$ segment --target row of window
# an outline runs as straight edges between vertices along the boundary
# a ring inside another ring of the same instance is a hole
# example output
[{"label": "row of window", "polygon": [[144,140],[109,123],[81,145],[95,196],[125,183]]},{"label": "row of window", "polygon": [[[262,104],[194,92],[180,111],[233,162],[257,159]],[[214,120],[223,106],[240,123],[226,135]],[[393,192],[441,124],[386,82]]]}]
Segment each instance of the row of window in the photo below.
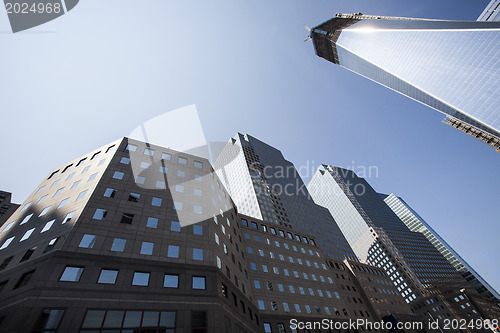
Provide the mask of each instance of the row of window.
[{"label": "row of window", "polygon": [[[59,281],[70,282],[79,282],[81,276],[84,270],[84,267],[76,266],[66,266],[59,280]],[[120,270],[110,269],[101,269],[99,277],[97,281],[98,284],[115,284]],[[149,286],[149,283],[151,272],[141,272],[135,271],[130,285],[137,286]],[[165,274],[163,286],[166,288],[179,288],[179,274]],[[192,284],[190,288],[198,290],[206,290],[206,277],[202,276],[192,276]]]},{"label": "row of window", "polygon": [[[327,306],[324,306],[323,309],[318,305],[313,306],[306,304],[302,308],[300,304],[295,303],[293,306],[295,313],[300,314],[303,308],[307,314],[312,314],[313,312],[316,314],[323,314],[323,310],[325,314],[330,315],[334,314],[337,316],[341,316],[342,314],[347,317],[349,317],[349,314],[346,308],[341,309],[341,311],[335,307],[331,308]],[[353,309],[352,311],[355,317],[370,317],[369,311],[363,310],[357,310]],[[279,306],[278,302],[274,301],[270,301],[270,311],[279,311]],[[286,302],[282,302],[282,310],[290,314],[291,310],[290,304]],[[262,300],[257,300],[259,310],[266,310],[266,302]]]},{"label": "row of window", "polygon": [[[60,170],[59,169],[57,170],[52,172],[46,180],[51,179],[54,175],[58,174]],[[68,165],[62,170],[61,174],[64,173],[73,166],[73,163]],[[81,164],[87,160],[87,157],[80,159],[80,161],[74,166],[77,167],[81,165]],[[102,151],[97,151],[99,152],[94,153],[90,159],[90,160],[94,160],[101,152]],[[105,153],[107,153],[114,148],[115,145],[111,145],[106,149]],[[87,172],[90,167],[91,166],[87,166],[82,173]],[[102,165],[104,163],[105,159],[104,159],[100,161],[98,165]],[[75,173],[74,171],[66,180],[70,179]],[[39,189],[35,194],[39,192],[41,190]]]},{"label": "row of window", "polygon": [[[317,257],[321,257],[320,256],[319,252],[315,251],[313,252],[310,248],[307,252],[302,246],[300,249],[302,253],[307,254],[305,253],[309,253],[313,257],[315,253]],[[268,245],[273,245],[269,238],[265,238],[264,243]],[[281,244],[278,240],[274,241],[274,246],[279,247],[281,247]],[[256,235],[255,236],[255,241],[257,242],[261,242],[261,240],[260,236]],[[244,236],[246,240],[247,239],[250,240],[251,238],[249,234],[245,232]],[[286,249],[290,249],[288,244],[284,242],[283,243],[283,247]],[[292,249],[296,252],[298,252],[298,247],[294,245],[292,245]]]},{"label": "row of window", "polygon": [[[95,245],[96,239],[96,235],[88,234],[84,234],[79,244],[79,248],[91,248]],[[145,242],[144,240],[141,244],[140,254],[147,255],[152,255],[154,248],[155,244],[152,242]],[[121,239],[115,238],[111,247],[111,251],[123,252],[125,247],[126,239]],[[172,258],[179,258],[179,253],[180,247],[175,245],[169,245],[167,252],[167,257]],[[192,259],[194,260],[203,261],[204,250],[200,248],[192,248]]]},{"label": "row of window", "polygon": [[[153,149],[149,148],[145,148],[143,152],[143,154],[151,157],[155,156],[156,151]],[[161,159],[164,160],[171,161],[172,157],[173,156],[169,153],[162,152],[161,155]],[[129,144],[128,144],[125,149],[125,150],[135,152],[137,151],[138,147],[137,145]],[[178,156],[177,163],[183,165],[187,165],[188,160],[184,157]],[[193,166],[196,168],[202,169],[203,167],[203,163],[197,160],[193,161]]]},{"label": "row of window", "polygon": [[[275,235],[279,234],[281,237],[288,238],[291,240],[294,240],[308,244],[316,245],[315,241],[313,239],[309,239],[306,237],[295,234],[295,238],[292,233],[283,231],[284,230],[278,230],[278,233],[274,227],[268,227],[262,223],[259,229],[259,225],[255,222],[251,222],[251,227],[256,230],[261,230],[264,232],[270,232]],[[243,226],[249,227],[248,221],[245,219],[241,219],[241,222]]]},{"label": "row of window", "polygon": [[[56,221],[56,218],[45,223],[44,227],[40,231],[41,234],[51,229]],[[30,229],[26,231],[20,239],[19,242],[25,241],[32,235],[36,228],[36,227]],[[0,246],[0,250],[7,248],[12,242],[16,236],[12,236],[4,241],[4,243]],[[71,211],[73,212],[68,213],[62,221],[62,225],[63,224],[71,220],[75,213],[75,211]],[[15,223],[15,221],[8,223],[2,232],[9,231]],[[26,216],[20,224],[20,225],[25,223],[29,221],[29,220],[33,214],[31,214]]]}]

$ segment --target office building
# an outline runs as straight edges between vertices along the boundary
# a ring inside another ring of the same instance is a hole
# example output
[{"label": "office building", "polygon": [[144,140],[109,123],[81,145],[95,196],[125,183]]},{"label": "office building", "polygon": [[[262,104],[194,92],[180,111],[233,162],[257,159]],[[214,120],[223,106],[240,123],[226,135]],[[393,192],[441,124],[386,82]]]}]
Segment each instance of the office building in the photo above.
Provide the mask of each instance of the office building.
[{"label": "office building", "polygon": [[[251,293],[236,209],[230,197],[214,174],[208,161],[194,156],[124,138],[74,160],[52,171],[0,229],[0,332],[106,332],[110,330],[126,332],[213,332],[217,331],[258,332],[262,326],[257,309],[249,297]],[[232,299],[225,298],[220,291],[232,295]],[[233,301],[243,310],[234,310]]]},{"label": "office building", "polygon": [[249,216],[241,215],[241,234],[244,239],[253,299],[259,309],[259,313],[264,326],[264,332],[290,332],[290,320],[295,319],[303,322],[312,321],[320,321],[324,318],[338,324],[347,324],[349,320],[363,319],[372,322],[381,322],[388,317],[396,318],[397,321],[404,322],[422,319],[414,314],[398,293],[395,287],[382,269],[352,261],[329,258],[324,256],[314,239],[290,229],[286,230],[283,226],[256,219]]},{"label": "office building", "polygon": [[[468,296],[481,298],[465,280],[421,232],[412,232],[398,217],[364,179],[357,176],[353,171],[328,165],[323,165],[318,168],[308,185],[309,192],[317,203],[327,207],[355,252],[362,262],[384,269],[395,285],[398,291],[412,307],[416,313],[426,313],[423,304],[431,305],[440,309],[459,318],[466,318],[472,316],[481,317],[480,310],[469,303],[470,308],[466,309],[452,301],[456,296],[460,301],[465,291]],[[446,318],[446,314],[433,314],[440,319]],[[499,311],[492,303],[488,311]]]},{"label": "office building", "polygon": [[228,142],[214,164],[216,172],[237,206],[240,213],[278,225],[291,230],[295,230],[313,236],[325,255],[334,258],[341,260],[347,259],[357,261],[358,259],[347,242],[328,210],[314,203],[310,196],[306,187],[293,164],[285,159],[279,150],[247,134],[238,134]]},{"label": "office building", "polygon": [[19,206],[19,205],[14,203],[11,201],[12,195],[10,192],[0,190],[0,228],[6,220],[14,213]]},{"label": "office building", "polygon": [[500,21],[500,0],[491,0],[491,2],[486,6],[484,10],[478,18],[477,20],[480,21]]},{"label": "office building", "polygon": [[495,301],[500,302],[500,296],[496,290],[492,287],[444,240],[429,225],[426,221],[422,218],[401,198],[393,194],[388,195],[380,194],[381,197],[385,202],[408,228],[413,232],[418,232],[423,234],[434,246],[450,263],[481,296]]},{"label": "office building", "polygon": [[500,149],[500,113],[498,109],[500,102],[500,22],[434,20],[352,14],[336,14],[335,18],[327,21],[312,29],[311,34],[315,50],[317,55],[428,106],[446,115],[447,123],[489,144],[496,149]]}]

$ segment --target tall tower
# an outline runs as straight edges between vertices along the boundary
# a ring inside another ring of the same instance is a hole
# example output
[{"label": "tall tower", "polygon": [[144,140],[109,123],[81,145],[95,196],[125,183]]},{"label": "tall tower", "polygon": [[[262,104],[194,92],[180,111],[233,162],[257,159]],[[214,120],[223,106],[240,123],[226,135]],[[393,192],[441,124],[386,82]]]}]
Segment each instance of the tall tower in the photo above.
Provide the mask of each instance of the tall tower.
[{"label": "tall tower", "polygon": [[446,115],[447,123],[487,143],[496,149],[500,149],[500,113],[498,109],[500,102],[500,22],[462,21],[452,21],[376,16],[357,14],[337,14],[334,18],[323,23],[311,30],[311,35],[317,55],[327,60],[385,86],[434,109]]},{"label": "tall tower", "polygon": [[401,198],[393,194],[387,195],[379,194],[385,202],[409,229],[414,232],[422,233],[434,246],[466,280],[481,296],[500,302],[500,296],[497,291],[486,282],[460,255],[436,232],[429,225],[426,221],[422,218]]},{"label": "tall tower", "polygon": [[238,134],[229,141],[214,164],[216,172],[238,207],[239,211],[246,215],[314,236],[326,256],[338,259],[358,260],[342,233],[327,209],[318,205],[313,202],[305,185],[293,164],[285,159],[279,150],[266,144],[247,134]]}]

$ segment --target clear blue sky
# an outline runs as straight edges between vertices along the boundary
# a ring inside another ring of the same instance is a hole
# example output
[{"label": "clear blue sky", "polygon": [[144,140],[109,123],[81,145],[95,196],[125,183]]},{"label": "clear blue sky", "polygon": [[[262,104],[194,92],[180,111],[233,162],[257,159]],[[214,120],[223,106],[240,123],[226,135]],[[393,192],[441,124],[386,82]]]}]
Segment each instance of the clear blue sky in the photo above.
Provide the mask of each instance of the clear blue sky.
[{"label": "clear blue sky", "polygon": [[462,20],[476,20],[489,0],[439,0],[403,1],[397,0],[253,1],[171,1],[83,0],[71,12],[54,21],[23,33],[11,34],[5,11],[0,10],[0,105],[2,124],[2,155],[0,188],[13,192],[15,201],[22,202],[53,168],[117,138],[124,136],[141,123],[170,110],[195,103],[209,141],[226,141],[238,131],[248,133],[282,150],[284,156],[298,166],[326,163],[356,169],[375,165],[379,173],[367,179],[377,191],[400,195],[491,284],[500,290],[498,259],[500,164],[500,155],[488,146],[442,123],[443,116],[420,104],[317,57],[310,42],[302,42],[307,34],[302,25],[314,26],[330,18],[338,12]]}]

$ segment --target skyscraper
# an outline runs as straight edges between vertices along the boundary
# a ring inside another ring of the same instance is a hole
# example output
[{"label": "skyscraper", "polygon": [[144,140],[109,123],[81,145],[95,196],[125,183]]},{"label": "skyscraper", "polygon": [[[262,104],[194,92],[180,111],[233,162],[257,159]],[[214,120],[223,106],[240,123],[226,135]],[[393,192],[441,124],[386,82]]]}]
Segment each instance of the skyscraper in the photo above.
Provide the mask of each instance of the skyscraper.
[{"label": "skyscraper", "polygon": [[327,209],[316,204],[312,200],[305,185],[293,164],[285,159],[279,150],[247,134],[238,134],[228,142],[216,161],[214,167],[219,177],[233,199],[241,213],[290,229],[313,235],[322,249],[324,254],[332,258],[358,260],[342,233]]},{"label": "skyscraper", "polygon": [[382,267],[392,276],[396,286],[408,303],[413,301],[420,295],[425,295],[438,286],[446,284],[459,284],[463,281],[456,271],[422,234],[412,232],[399,219],[364,179],[357,176],[353,171],[332,166],[321,165],[313,176],[308,186],[309,191],[315,202],[327,207],[361,261],[375,266]]},{"label": "skyscraper", "polygon": [[484,10],[478,18],[477,20],[480,21],[500,21],[500,0],[491,0],[491,2],[486,6]]},{"label": "skyscraper", "polygon": [[450,21],[363,15],[359,14],[337,14],[334,18],[319,25],[311,30],[311,35],[317,55],[325,59],[370,79],[447,115],[447,123],[486,142],[496,149],[500,149],[500,113],[498,109],[500,102],[500,22]]},{"label": "skyscraper", "polygon": [[388,195],[380,194],[382,198],[385,202],[411,231],[422,233],[434,246],[475,289],[481,295],[487,298],[500,302],[500,296],[496,290],[492,287],[437,233],[429,226],[427,222],[416,213],[403,199],[392,194]]}]

